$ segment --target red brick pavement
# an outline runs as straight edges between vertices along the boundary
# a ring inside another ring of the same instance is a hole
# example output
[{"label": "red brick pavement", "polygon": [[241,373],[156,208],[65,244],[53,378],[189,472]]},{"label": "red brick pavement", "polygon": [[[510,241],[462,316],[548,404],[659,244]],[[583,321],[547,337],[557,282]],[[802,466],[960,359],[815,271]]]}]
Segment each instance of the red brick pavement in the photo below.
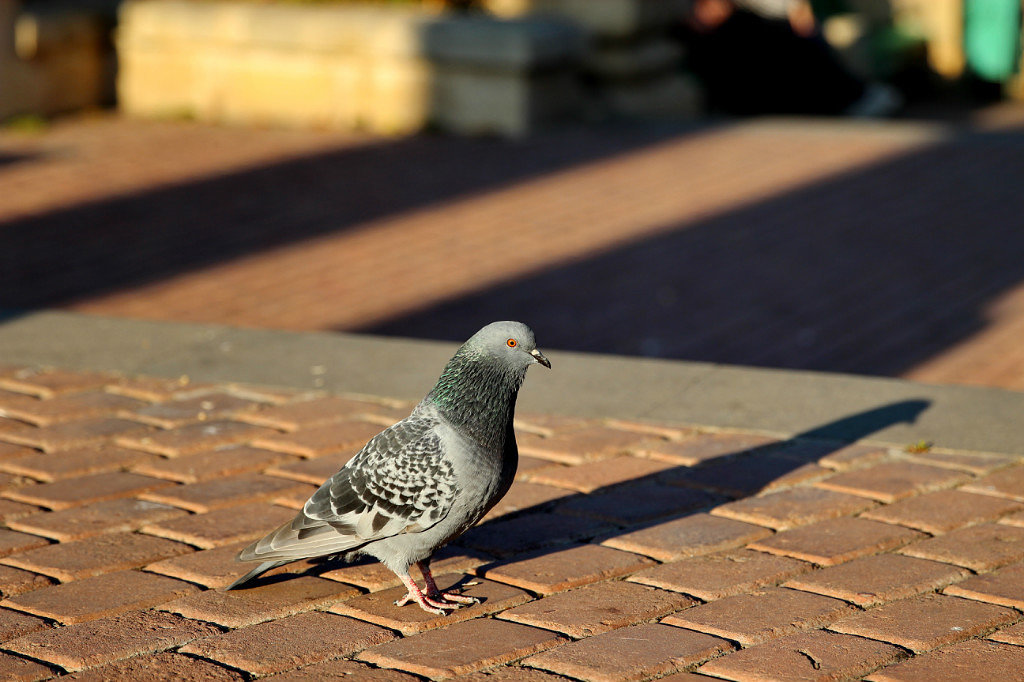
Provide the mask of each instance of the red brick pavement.
[{"label": "red brick pavement", "polygon": [[463,140],[433,137],[387,140],[314,131],[242,130],[172,122],[147,123],[103,117],[68,119],[33,137],[0,130],[0,308],[62,307],[103,314],[281,328],[359,330],[460,339],[490,319],[521,318],[530,322],[550,347],[762,365],[908,376],[919,380],[1024,388],[1024,230],[1020,230],[1024,108],[1008,105],[957,129],[906,121],[875,123],[776,121],[695,126],[619,127],[557,131],[523,141]]},{"label": "red brick pavement", "polygon": [[[651,424],[521,415],[518,430],[539,458],[526,468],[492,518],[440,554],[434,568],[440,583],[480,598],[481,603],[442,618],[392,601],[405,589],[378,563],[297,563],[277,570],[250,588],[226,593],[216,590],[248,568],[232,559],[240,547],[291,516],[295,485],[303,496],[312,490],[288,466],[316,462],[322,477],[351,457],[351,425],[393,417],[396,403],[248,388],[201,386],[100,374],[6,369],[7,403],[22,411],[27,399],[55,421],[0,431],[0,441],[32,442],[0,457],[0,466],[20,472],[0,480],[5,516],[0,563],[0,678],[37,681],[74,673],[77,679],[307,679],[342,675],[381,680],[447,679],[555,681],[563,674],[582,681],[732,679],[944,679],[945,672],[1009,680],[1024,667],[1024,523],[1024,453],[979,459],[969,453],[946,452],[940,468],[923,454],[877,445],[855,445]],[[92,461],[109,457],[122,471],[8,465],[28,457],[52,461],[81,458],[82,449],[42,451],[56,430],[81,432],[116,413],[137,426],[123,437],[124,429],[93,431]],[[336,448],[292,454],[254,447],[271,433],[292,437],[337,430]],[[762,478],[730,493],[693,472],[713,470],[722,462],[745,466]],[[74,398],[163,385],[140,406],[87,399],[99,410],[79,415]],[[255,403],[211,422],[194,407],[203,396],[222,406],[246,397]],[[758,462],[785,460],[794,471],[817,461],[821,475],[795,478]],[[654,486],[675,492],[650,505],[640,499]],[[612,514],[607,510],[638,505],[644,515]],[[198,461],[195,478],[180,475],[189,460]],[[152,414],[177,415],[172,423],[153,423]],[[240,452],[252,460],[252,468],[239,468]]]}]

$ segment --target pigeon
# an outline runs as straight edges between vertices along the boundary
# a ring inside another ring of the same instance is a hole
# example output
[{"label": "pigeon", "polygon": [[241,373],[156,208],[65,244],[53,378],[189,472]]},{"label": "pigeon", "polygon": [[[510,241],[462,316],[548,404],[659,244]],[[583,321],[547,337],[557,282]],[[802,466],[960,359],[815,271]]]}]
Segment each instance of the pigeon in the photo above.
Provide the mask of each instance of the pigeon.
[{"label": "pigeon", "polygon": [[[259,565],[225,589],[233,589],[271,569],[299,559],[327,556],[349,559],[362,554],[375,557],[399,577],[409,593],[395,603],[400,606],[414,602],[426,611],[440,615],[477,600],[438,589],[428,566],[435,551],[473,526],[507,493],[515,476],[519,456],[513,426],[515,402],[528,368],[535,363],[551,368],[549,360],[537,349],[533,331],[521,322],[501,321],[483,327],[460,347],[444,368],[436,384],[407,417],[378,434],[307,500],[295,518],[239,552],[238,561],[260,561]],[[409,573],[413,563],[419,568],[426,586],[422,591]]]}]

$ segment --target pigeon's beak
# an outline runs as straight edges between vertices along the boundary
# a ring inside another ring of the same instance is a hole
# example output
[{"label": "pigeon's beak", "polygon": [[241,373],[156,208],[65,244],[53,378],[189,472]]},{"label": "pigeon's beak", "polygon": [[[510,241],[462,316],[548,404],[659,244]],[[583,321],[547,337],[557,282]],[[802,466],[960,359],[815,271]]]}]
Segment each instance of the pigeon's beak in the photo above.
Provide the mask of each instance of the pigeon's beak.
[{"label": "pigeon's beak", "polygon": [[534,358],[536,362],[550,369],[552,364],[550,362],[539,350],[535,349],[529,352]]}]

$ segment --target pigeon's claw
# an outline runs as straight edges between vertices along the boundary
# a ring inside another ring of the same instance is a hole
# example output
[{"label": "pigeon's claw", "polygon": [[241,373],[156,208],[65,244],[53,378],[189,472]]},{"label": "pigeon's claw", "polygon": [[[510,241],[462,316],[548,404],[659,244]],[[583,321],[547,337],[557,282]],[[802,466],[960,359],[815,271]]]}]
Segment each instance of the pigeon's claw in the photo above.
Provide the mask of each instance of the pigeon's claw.
[{"label": "pigeon's claw", "polygon": [[452,592],[440,592],[436,595],[429,595],[435,599],[439,599],[450,604],[449,608],[459,608],[464,605],[474,605],[482,602],[479,598],[460,595]]}]

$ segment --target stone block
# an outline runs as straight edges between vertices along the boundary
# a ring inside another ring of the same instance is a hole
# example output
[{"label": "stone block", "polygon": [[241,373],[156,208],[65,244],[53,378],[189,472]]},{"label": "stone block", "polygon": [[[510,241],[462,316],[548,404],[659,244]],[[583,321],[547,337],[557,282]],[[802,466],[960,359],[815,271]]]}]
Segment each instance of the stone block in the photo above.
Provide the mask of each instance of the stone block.
[{"label": "stone block", "polygon": [[443,128],[457,133],[522,135],[543,124],[567,117],[577,110],[580,100],[578,85],[572,72],[552,71],[536,74],[526,79],[522,75],[463,68],[444,68],[437,71],[433,95],[433,118]]},{"label": "stone block", "polygon": [[566,19],[584,28],[591,34],[600,38],[620,38],[653,29],[662,28],[675,18],[685,5],[687,0],[489,0],[486,4],[493,12],[501,16],[519,16],[527,13],[551,16]]}]

